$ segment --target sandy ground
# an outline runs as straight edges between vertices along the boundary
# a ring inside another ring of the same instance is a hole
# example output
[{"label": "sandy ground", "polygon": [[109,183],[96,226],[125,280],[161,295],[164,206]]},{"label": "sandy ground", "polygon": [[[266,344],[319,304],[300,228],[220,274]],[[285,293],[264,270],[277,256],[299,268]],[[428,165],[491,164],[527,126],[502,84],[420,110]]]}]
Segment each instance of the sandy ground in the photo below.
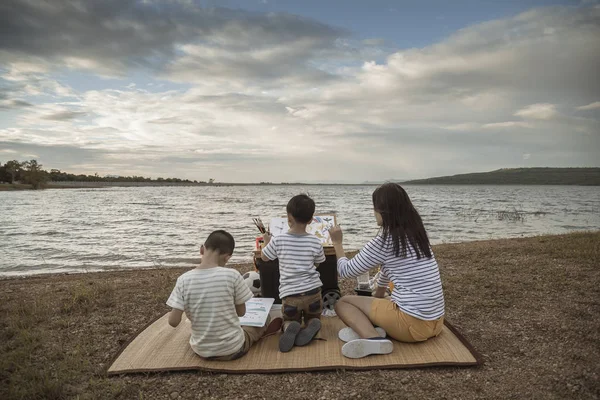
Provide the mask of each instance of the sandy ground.
[{"label": "sandy ground", "polygon": [[[437,398],[441,399],[512,398],[558,399],[571,398],[597,399],[600,395],[600,232],[507,240],[486,241],[435,246],[434,251],[440,264],[447,305],[447,317],[484,356],[485,366],[474,368],[440,367],[434,368],[356,372],[340,371],[309,373],[230,375],[188,372],[107,377],[105,371],[112,357],[143,326],[168,310],[164,303],[181,269],[161,269],[47,276],[0,280],[0,398],[5,399],[155,399],[341,399],[380,399]],[[343,293],[350,294],[355,281],[343,280],[339,282]],[[243,273],[252,267],[246,265],[235,267]]]}]

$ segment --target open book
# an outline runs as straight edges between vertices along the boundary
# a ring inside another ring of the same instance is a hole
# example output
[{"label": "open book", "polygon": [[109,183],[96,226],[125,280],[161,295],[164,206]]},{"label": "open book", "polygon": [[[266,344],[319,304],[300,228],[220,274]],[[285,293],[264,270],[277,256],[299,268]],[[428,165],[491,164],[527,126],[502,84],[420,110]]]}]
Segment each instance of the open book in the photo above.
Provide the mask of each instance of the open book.
[{"label": "open book", "polygon": [[244,326],[248,326],[261,327],[265,325],[267,318],[272,307],[275,299],[273,298],[252,298],[246,302],[246,314],[239,318],[240,324]]}]

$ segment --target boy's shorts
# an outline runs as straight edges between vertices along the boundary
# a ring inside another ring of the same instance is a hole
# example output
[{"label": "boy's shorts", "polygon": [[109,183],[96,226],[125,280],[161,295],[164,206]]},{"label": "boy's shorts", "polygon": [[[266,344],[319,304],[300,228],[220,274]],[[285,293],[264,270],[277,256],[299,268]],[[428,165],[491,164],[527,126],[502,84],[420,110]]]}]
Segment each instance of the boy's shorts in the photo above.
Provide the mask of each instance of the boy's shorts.
[{"label": "boy's shorts", "polygon": [[259,327],[241,326],[244,333],[244,342],[241,348],[236,352],[230,355],[222,356],[210,357],[206,360],[223,361],[230,361],[235,360],[242,357],[250,350],[251,346],[260,340],[265,333],[271,321],[270,315],[263,327]]},{"label": "boy's shorts", "polygon": [[320,287],[304,293],[301,293],[288,296],[282,299],[282,316],[284,321],[295,321],[302,323],[303,317],[305,325],[310,319],[320,319],[323,306],[323,302],[321,294],[321,289]]}]

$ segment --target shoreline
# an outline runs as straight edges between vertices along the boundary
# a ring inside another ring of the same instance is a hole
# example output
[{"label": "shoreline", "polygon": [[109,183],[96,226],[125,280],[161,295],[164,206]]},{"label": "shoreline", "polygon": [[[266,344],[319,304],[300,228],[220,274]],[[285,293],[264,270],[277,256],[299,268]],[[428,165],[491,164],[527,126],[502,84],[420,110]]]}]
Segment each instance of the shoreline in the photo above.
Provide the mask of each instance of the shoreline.
[{"label": "shoreline", "polygon": [[[32,185],[26,184],[0,184],[0,192],[28,191],[56,189],[97,189],[127,187],[127,188],[136,187],[143,188],[152,187],[240,187],[257,186],[261,187],[270,186],[364,186],[377,187],[383,183],[225,183],[201,184],[151,183],[102,183],[85,182],[81,184],[60,184],[55,182],[46,185],[38,189],[33,189]],[[600,184],[564,183],[504,183],[500,182],[494,183],[434,183],[412,182],[398,182],[402,187],[421,186],[496,186],[541,187],[547,186],[558,187],[598,187]]]},{"label": "shoreline", "polygon": [[86,186],[64,185],[58,185],[50,184],[45,186],[38,189],[34,189],[31,184],[0,184],[0,192],[26,191],[31,191],[53,189],[85,189],[83,188],[92,189],[101,188],[101,186]]},{"label": "shoreline", "polygon": [[[11,280],[17,280],[41,277],[54,277],[78,275],[101,274],[127,272],[165,270],[188,270],[194,267],[190,265],[188,266],[174,266],[158,267],[154,266],[144,267],[119,267],[108,269],[88,271],[50,272],[27,273],[19,275],[3,275],[0,270],[0,281]],[[468,244],[476,244],[487,243],[493,245],[494,242],[505,241],[525,240],[530,239],[547,237],[566,236],[576,234],[600,234],[600,229],[596,230],[584,230],[558,234],[542,234],[509,238],[486,239],[466,241],[440,243],[432,245],[435,255],[438,247]],[[243,268],[254,268],[253,262],[249,260],[245,262],[238,262],[228,263],[227,266],[239,270]],[[345,252],[348,258],[353,257],[360,249],[352,249]]]},{"label": "shoreline", "polygon": [[215,183],[211,184],[205,183],[171,183],[127,182],[71,182],[67,184],[63,184],[59,182],[51,182],[38,189],[33,189],[32,185],[16,183],[14,184],[6,184],[0,183],[0,192],[7,191],[25,191],[36,190],[59,189],[96,189],[120,187],[217,187],[237,187],[258,186],[262,187],[269,186],[378,186],[381,184],[365,183]]},{"label": "shoreline", "polygon": [[[186,266],[158,267],[152,266],[150,267],[133,267],[129,268],[125,267],[110,269],[87,271],[55,272],[42,272],[33,274],[13,275],[0,275],[0,281],[32,279],[37,278],[42,278],[46,277],[51,278],[55,278],[64,276],[83,275],[87,276],[93,274],[127,273],[128,272],[157,271],[180,270],[188,270],[194,268],[191,266]],[[254,267],[252,262],[245,263],[241,262],[239,263],[227,264],[227,266],[236,269]]]},{"label": "shoreline", "polygon": [[[485,365],[475,368],[442,367],[414,369],[232,375],[191,372],[144,374],[107,377],[105,371],[114,355],[146,324],[169,310],[164,304],[178,276],[189,268],[160,268],[33,276],[0,280],[0,380],[0,398],[53,398],[104,399],[153,398],[208,399],[273,398],[284,387],[295,387],[285,395],[290,400],[352,398],[546,398],[597,398],[600,394],[600,347],[600,302],[600,232],[589,232],[437,245],[433,247],[444,285],[447,318],[482,355]],[[340,278],[339,285],[343,295],[352,294],[356,280]],[[248,268],[249,264],[240,264],[235,269]]]}]

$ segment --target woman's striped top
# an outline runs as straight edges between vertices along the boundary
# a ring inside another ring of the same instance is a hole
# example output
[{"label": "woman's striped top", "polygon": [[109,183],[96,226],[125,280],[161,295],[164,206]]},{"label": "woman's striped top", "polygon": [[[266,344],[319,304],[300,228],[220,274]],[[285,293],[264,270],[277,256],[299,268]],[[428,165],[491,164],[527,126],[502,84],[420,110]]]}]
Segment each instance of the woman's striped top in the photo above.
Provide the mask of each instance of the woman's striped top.
[{"label": "woman's striped top", "polygon": [[431,258],[422,257],[417,259],[415,250],[407,242],[407,257],[395,256],[391,235],[384,241],[381,235],[378,235],[364,246],[362,250],[350,260],[344,256],[337,261],[339,277],[356,277],[380,265],[381,269],[380,277],[377,283],[379,287],[386,287],[391,280],[394,286],[391,299],[403,312],[422,320],[436,320],[444,315],[444,298],[438,265],[433,254]]}]

